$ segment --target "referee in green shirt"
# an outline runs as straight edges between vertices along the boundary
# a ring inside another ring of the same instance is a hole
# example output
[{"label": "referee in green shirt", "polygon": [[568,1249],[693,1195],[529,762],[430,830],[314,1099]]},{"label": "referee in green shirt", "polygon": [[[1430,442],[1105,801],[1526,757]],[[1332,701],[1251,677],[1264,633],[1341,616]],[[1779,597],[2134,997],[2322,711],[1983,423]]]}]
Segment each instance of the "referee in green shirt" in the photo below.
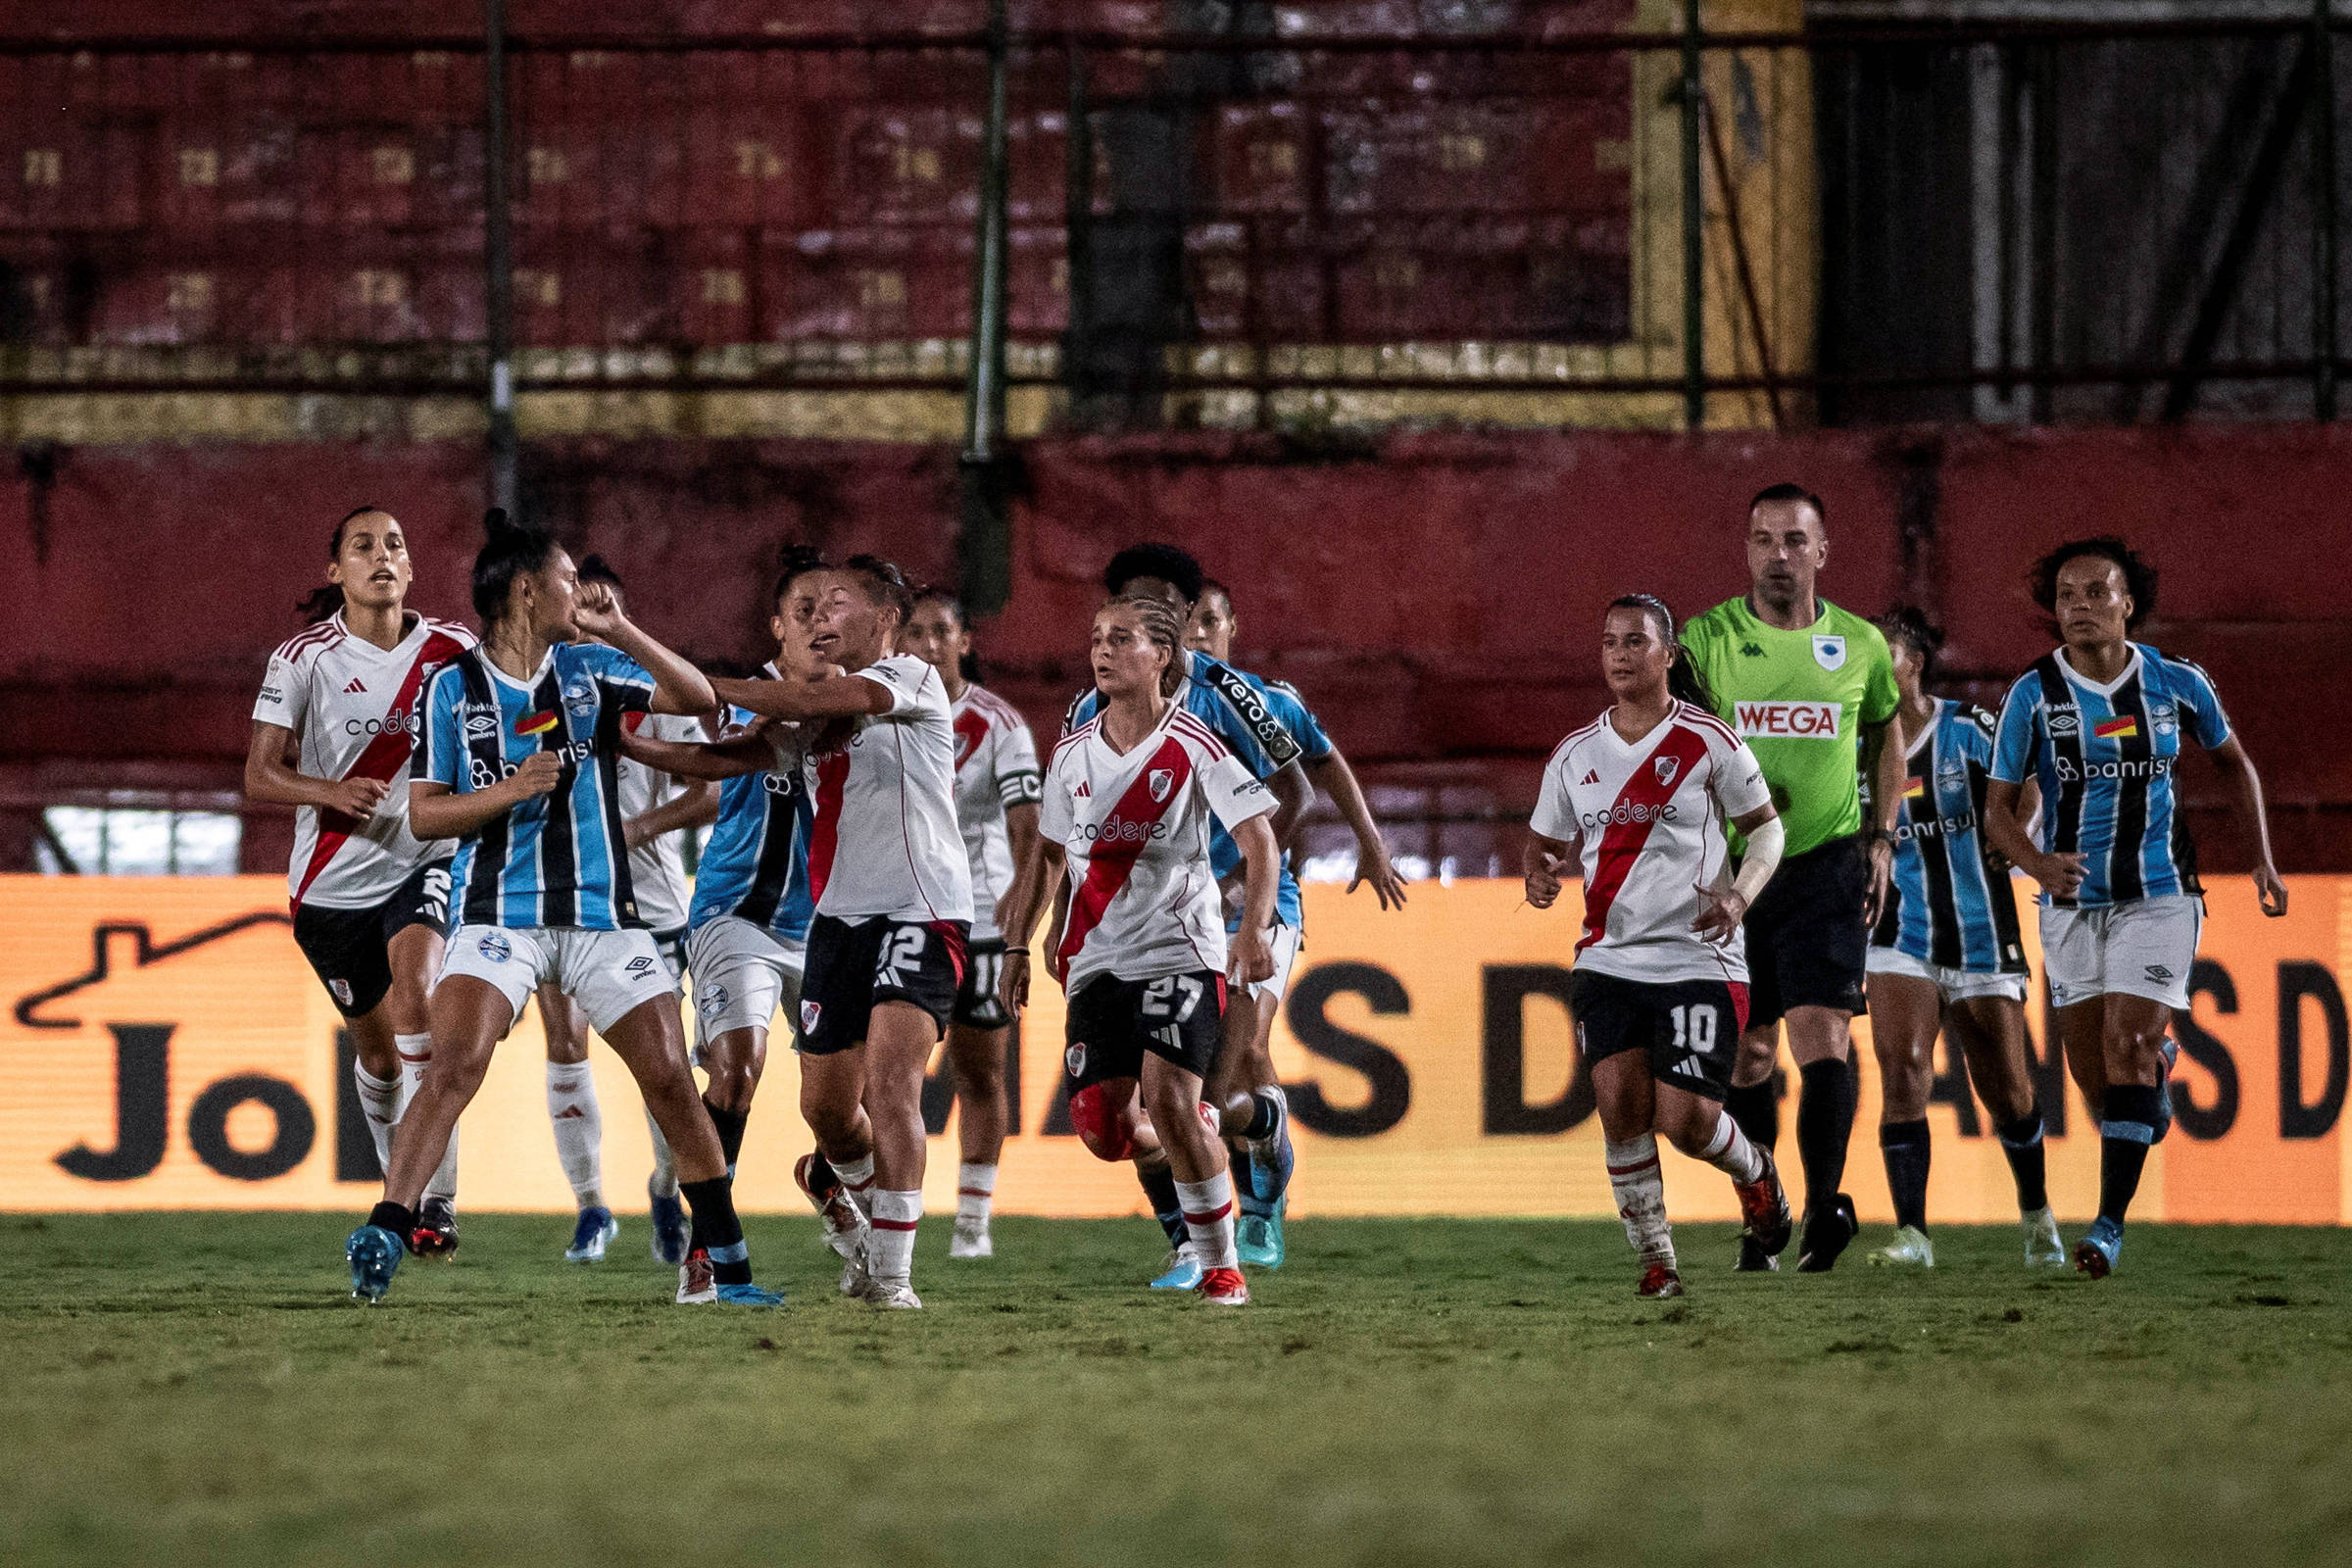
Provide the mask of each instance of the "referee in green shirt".
[{"label": "referee in green shirt", "polygon": [[[1784,859],[1743,921],[1751,1002],[1727,1107],[1748,1138],[1769,1151],[1777,1145],[1780,1119],[1774,1078],[1782,1023],[1801,1077],[1796,1130],[1807,1191],[1798,1271],[1827,1271],[1859,1230],[1853,1203],[1839,1189],[1857,1102],[1849,1018],[1863,1009],[1868,930],[1887,887],[1903,779],[1901,747],[1886,744],[1900,700],[1886,642],[1871,622],[1818,599],[1814,586],[1828,555],[1824,504],[1801,486],[1779,483],[1760,492],[1749,505],[1746,540],[1751,590],[1690,621],[1682,641],[1710,688],[1722,717],[1755,753],[1788,832]],[[1777,1269],[1779,1260],[1743,1237],[1739,1268]],[[1861,777],[1871,777],[1872,819],[1865,830]]]}]

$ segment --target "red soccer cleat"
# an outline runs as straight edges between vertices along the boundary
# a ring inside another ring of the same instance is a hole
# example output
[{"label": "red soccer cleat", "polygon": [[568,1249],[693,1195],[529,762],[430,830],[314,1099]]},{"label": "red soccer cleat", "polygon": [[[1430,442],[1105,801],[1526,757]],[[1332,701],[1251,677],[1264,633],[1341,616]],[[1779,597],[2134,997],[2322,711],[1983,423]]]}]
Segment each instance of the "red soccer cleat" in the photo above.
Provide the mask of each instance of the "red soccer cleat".
[{"label": "red soccer cleat", "polygon": [[1250,1299],[1248,1285],[1241,1272],[1234,1268],[1213,1268],[1205,1271],[1194,1293],[1211,1304],[1230,1306],[1247,1305]]},{"label": "red soccer cleat", "polygon": [[416,1224],[408,1239],[410,1252],[421,1259],[447,1261],[459,1247],[459,1235],[452,1205],[447,1200],[427,1198],[419,1210]]},{"label": "red soccer cleat", "polygon": [[1765,1169],[1755,1182],[1735,1187],[1744,1222],[1743,1235],[1752,1241],[1765,1257],[1775,1257],[1787,1248],[1793,1234],[1792,1214],[1771,1154],[1760,1150]]},{"label": "red soccer cleat", "polygon": [[1678,1273],[1673,1267],[1662,1262],[1652,1262],[1645,1267],[1637,1293],[1644,1298],[1667,1298],[1683,1296],[1684,1289]]}]

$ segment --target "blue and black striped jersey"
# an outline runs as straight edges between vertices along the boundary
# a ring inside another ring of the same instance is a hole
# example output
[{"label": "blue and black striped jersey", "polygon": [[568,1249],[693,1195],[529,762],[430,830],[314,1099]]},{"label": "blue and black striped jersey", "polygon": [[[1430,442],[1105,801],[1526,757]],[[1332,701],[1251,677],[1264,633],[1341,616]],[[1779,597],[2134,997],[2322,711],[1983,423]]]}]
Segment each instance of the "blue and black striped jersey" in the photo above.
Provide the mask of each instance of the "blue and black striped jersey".
[{"label": "blue and black striped jersey", "polygon": [[1873,934],[1873,946],[1896,948],[1919,961],[1958,970],[2022,974],[2027,971],[2011,874],[1995,858],[1982,825],[1997,720],[1982,709],[1938,699],[1936,718],[1914,739],[1907,752],[1904,791],[1898,817],[1891,892]]},{"label": "blue and black striped jersey", "polygon": [[[775,767],[724,780],[721,785],[719,813],[699,864],[689,923],[693,929],[723,915],[746,919],[787,942],[805,941],[814,909],[808,856],[814,809],[798,755],[780,756]],[[752,724],[756,715],[733,708],[727,712],[730,724]],[[761,671],[766,678],[781,679],[771,663]]]}]

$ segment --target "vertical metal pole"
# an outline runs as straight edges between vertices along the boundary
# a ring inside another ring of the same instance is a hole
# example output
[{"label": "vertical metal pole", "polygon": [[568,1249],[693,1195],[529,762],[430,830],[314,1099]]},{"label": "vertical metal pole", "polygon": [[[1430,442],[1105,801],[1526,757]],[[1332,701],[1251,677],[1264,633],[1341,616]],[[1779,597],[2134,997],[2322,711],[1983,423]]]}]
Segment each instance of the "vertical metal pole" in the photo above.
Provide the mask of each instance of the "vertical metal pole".
[{"label": "vertical metal pole", "polygon": [[2313,331],[2315,418],[2331,422],[2336,410],[2336,158],[2335,135],[2337,106],[2333,78],[2331,0],[2314,0],[2311,47],[2314,51],[2313,103]]},{"label": "vertical metal pole", "polygon": [[1007,189],[1006,117],[1008,30],[1006,0],[991,0],[988,21],[988,99],[977,220],[973,310],[967,383],[966,437],[959,464],[962,497],[959,563],[965,608],[974,615],[992,614],[1009,599],[1011,571],[1007,486],[1000,448],[1004,434]]},{"label": "vertical metal pole", "polygon": [[1091,351],[1092,264],[1091,241],[1094,167],[1087,53],[1074,35],[1067,42],[1067,95],[1065,148],[1065,257],[1067,324],[1063,348],[1062,379],[1074,402],[1085,399],[1091,386],[1087,357]]},{"label": "vertical metal pole", "polygon": [[1699,0],[1685,0],[1680,111],[1682,187],[1685,385],[1686,425],[1692,430],[1704,427],[1706,407],[1702,282],[1703,253],[1703,200],[1700,158],[1701,68]]},{"label": "vertical metal pole", "polygon": [[489,368],[489,438],[492,503],[514,514],[517,510],[516,455],[517,443],[514,411],[512,260],[505,51],[506,0],[485,0],[486,31],[485,79],[486,122],[485,252]]}]

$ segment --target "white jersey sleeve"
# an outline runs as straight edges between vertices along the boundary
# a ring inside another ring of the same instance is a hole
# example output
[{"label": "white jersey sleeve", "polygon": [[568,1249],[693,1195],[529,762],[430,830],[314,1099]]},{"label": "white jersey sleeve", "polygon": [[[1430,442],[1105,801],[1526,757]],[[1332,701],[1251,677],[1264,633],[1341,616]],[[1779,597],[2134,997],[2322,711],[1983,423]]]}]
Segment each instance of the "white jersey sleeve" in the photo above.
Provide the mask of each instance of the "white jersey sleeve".
[{"label": "white jersey sleeve", "polygon": [[1735,819],[1771,803],[1771,791],[1758,760],[1744,740],[1729,739],[1710,731],[1711,790],[1727,819]]},{"label": "white jersey sleeve", "polygon": [[1212,813],[1229,834],[1245,822],[1273,812],[1278,803],[1270,790],[1229,751],[1221,751],[1203,759],[1198,770],[1199,786]]},{"label": "white jersey sleeve", "polygon": [[892,708],[876,717],[887,719],[917,715],[927,707],[926,698],[936,693],[939,706],[946,706],[945,692],[936,671],[927,662],[910,655],[893,655],[854,673],[856,677],[865,679],[880,687],[892,697]]},{"label": "white jersey sleeve", "polygon": [[[309,674],[300,662],[303,639],[297,637],[271,654],[253,711],[253,719],[300,732],[309,705]],[[290,658],[288,650],[297,650]]]},{"label": "white jersey sleeve", "polygon": [[1556,747],[1547,761],[1540,782],[1537,803],[1529,824],[1533,833],[1555,841],[1574,843],[1581,835],[1566,777],[1567,760],[1576,741],[1590,730],[1573,735]]}]

